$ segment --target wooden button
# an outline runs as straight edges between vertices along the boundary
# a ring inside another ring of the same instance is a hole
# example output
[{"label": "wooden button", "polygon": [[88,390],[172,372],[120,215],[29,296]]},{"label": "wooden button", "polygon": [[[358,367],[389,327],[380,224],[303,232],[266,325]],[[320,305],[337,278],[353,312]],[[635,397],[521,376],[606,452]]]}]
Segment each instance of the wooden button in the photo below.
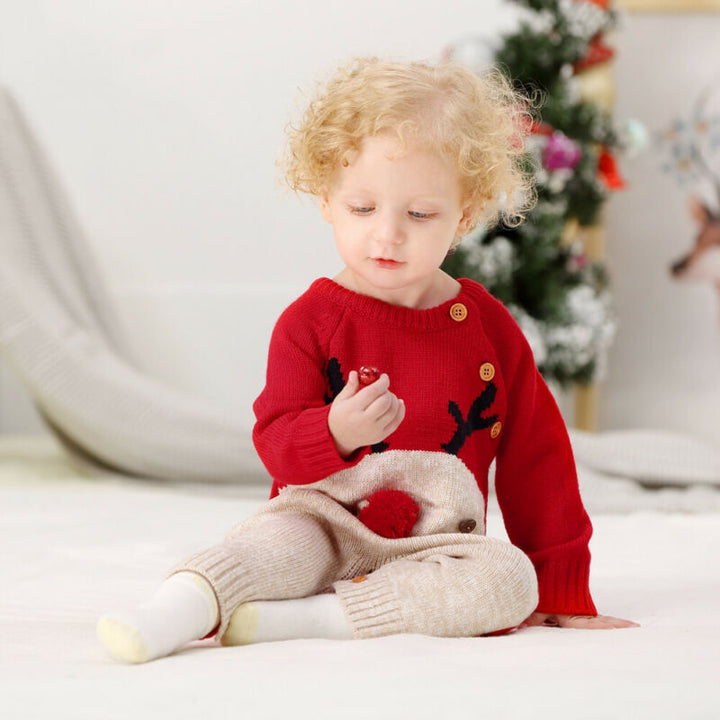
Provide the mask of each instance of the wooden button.
[{"label": "wooden button", "polygon": [[359,583],[363,582],[368,578],[364,575],[356,577],[351,581],[354,583]]},{"label": "wooden button", "polygon": [[459,524],[458,528],[461,533],[471,533],[475,529],[477,524],[475,520],[470,518],[462,520]]},{"label": "wooden button", "polygon": [[486,362],[481,365],[479,372],[481,379],[487,382],[491,381],[495,374],[495,369],[493,363]]},{"label": "wooden button", "polygon": [[492,439],[496,439],[500,435],[502,428],[502,422],[498,421],[493,424],[491,428],[490,434]]},{"label": "wooden button", "polygon": [[465,305],[461,303],[454,303],[450,308],[449,312],[452,319],[459,322],[464,320],[467,317],[468,313],[467,309]]}]

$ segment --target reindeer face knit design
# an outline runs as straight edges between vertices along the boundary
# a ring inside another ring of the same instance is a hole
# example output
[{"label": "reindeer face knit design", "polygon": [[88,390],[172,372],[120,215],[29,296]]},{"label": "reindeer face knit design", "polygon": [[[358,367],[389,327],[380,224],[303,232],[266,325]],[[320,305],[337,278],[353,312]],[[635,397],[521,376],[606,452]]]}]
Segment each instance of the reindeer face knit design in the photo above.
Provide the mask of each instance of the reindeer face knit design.
[{"label": "reindeer face knit design", "polygon": [[[257,419],[253,437],[260,456],[273,478],[272,498],[285,486],[313,485],[348,507],[358,499],[346,495],[355,467],[372,486],[402,489],[412,497],[418,473],[452,493],[456,478],[471,479],[475,495],[453,498],[451,518],[417,498],[421,511],[413,534],[458,532],[457,522],[470,518],[476,523],[470,532],[484,533],[489,466],[495,458],[497,495],[510,540],[530,557],[538,576],[541,612],[597,614],[588,588],[590,522],[580,499],[571,448],[560,412],[535,366],[530,348],[508,311],[476,282],[463,278],[458,296],[432,309],[418,310],[395,306],[353,292],[324,277],[318,280],[278,319],[270,345],[266,387],[253,406]],[[398,429],[378,445],[360,449],[348,458],[340,457],[328,428],[329,405],[344,385],[350,371],[365,365],[375,367],[390,376],[391,390],[406,403],[406,417]]]},{"label": "reindeer face knit design", "polygon": [[[410,534],[415,536],[463,532],[485,535],[485,501],[472,474],[464,463],[450,454],[421,451],[390,451],[367,455],[356,465],[334,474],[312,485],[312,490],[326,494],[357,516],[363,500],[378,490],[390,489],[403,491],[419,504],[420,512]],[[288,486],[281,491],[286,494],[304,486]]]}]

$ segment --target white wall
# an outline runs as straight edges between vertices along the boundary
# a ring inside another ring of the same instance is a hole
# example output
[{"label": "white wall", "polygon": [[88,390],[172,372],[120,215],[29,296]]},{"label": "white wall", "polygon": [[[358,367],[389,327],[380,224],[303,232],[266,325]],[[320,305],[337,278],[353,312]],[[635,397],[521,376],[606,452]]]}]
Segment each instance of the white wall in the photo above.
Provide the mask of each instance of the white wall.
[{"label": "white wall", "polygon": [[[446,45],[475,34],[492,37],[515,20],[515,8],[501,0],[366,0],[363,4],[332,1],[112,0],[7,1],[0,5],[0,81],[13,88],[63,179],[92,242],[111,295],[146,367],[174,384],[242,410],[251,423],[250,404],[262,386],[266,347],[272,324],[283,306],[317,276],[338,270],[330,233],[311,202],[302,202],[278,187],[273,161],[282,147],[284,127],[303,90],[345,58],[367,53],[436,60]],[[615,196],[609,208],[609,254],[621,327],[603,392],[602,428],[665,426],[720,440],[720,314],[718,299],[709,287],[680,286],[669,281],[667,267],[689,244],[695,230],[685,211],[685,193],[659,172],[656,152],[622,164],[630,189]],[[618,117],[639,117],[654,131],[691,106],[697,80],[720,70],[716,40],[720,33],[720,15],[629,15],[617,38]],[[29,405],[6,371],[0,369],[0,432],[38,428]]]},{"label": "white wall", "polygon": [[[243,410],[251,423],[250,403],[262,388],[266,348],[272,326],[281,309],[316,277],[339,270],[330,233],[310,201],[302,202],[279,186],[274,162],[283,145],[283,128],[302,99],[298,89],[307,90],[338,63],[359,54],[381,54],[416,59],[438,59],[446,45],[473,34],[493,35],[515,12],[500,0],[365,0],[362,4],[322,0],[57,0],[0,2],[0,80],[14,91],[63,180],[88,233],[111,295],[147,369],[181,387]],[[0,371],[0,432],[38,428],[7,371]]]},{"label": "white wall", "polygon": [[[621,328],[611,354],[602,407],[602,425],[609,428],[638,427],[666,428],[689,433],[720,444],[720,294],[708,284],[684,285],[670,279],[669,265],[689,251],[697,230],[687,210],[687,199],[694,190],[701,191],[718,209],[718,200],[703,187],[681,186],[660,168],[669,155],[656,146],[636,159],[621,161],[629,189],[615,195],[608,207],[608,256]],[[689,116],[701,89],[714,80],[712,107],[720,120],[720,13],[676,15],[629,15],[615,42],[618,52],[615,74],[618,89],[616,116],[640,118],[654,134],[665,130],[677,118]],[[716,174],[720,177],[720,150],[713,155]]]}]

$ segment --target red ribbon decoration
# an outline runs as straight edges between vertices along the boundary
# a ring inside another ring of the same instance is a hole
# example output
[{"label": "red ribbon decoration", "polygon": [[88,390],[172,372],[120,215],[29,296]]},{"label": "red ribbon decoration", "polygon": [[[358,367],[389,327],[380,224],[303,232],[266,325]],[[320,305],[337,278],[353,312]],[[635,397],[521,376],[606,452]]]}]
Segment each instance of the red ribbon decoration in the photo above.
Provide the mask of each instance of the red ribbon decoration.
[{"label": "red ribbon decoration", "polygon": [[610,190],[618,190],[626,188],[626,184],[620,174],[616,160],[606,147],[601,152],[598,162],[598,171],[600,176]]}]

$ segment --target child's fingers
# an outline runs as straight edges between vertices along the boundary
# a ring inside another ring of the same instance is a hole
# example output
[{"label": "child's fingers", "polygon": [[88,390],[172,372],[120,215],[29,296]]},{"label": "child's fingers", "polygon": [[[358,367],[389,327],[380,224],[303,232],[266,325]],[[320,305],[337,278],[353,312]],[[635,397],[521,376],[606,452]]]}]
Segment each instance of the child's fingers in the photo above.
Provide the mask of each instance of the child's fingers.
[{"label": "child's fingers", "polygon": [[404,416],[404,402],[388,392],[388,395],[384,396],[376,401],[376,404],[387,403],[387,409],[378,415],[375,419],[376,424],[382,429],[385,434],[389,434],[391,428],[397,427]]},{"label": "child's fingers", "polygon": [[336,397],[335,400],[339,399],[343,400],[352,397],[356,394],[359,387],[359,380],[357,371],[352,370],[349,374],[347,382],[341,391]]},{"label": "child's fingers", "polygon": [[[380,398],[387,393],[390,383],[389,378],[387,374],[382,374],[379,379],[370,385],[362,388],[357,394],[357,399],[361,410],[366,411]],[[359,385],[359,380],[357,380],[357,374],[353,370],[350,374],[355,373],[356,379]],[[384,412],[388,409],[381,404],[382,410]]]},{"label": "child's fingers", "polygon": [[639,627],[637,623],[630,621],[602,615],[594,616],[568,615],[539,613],[534,613],[521,625],[525,627],[541,625],[564,628],[579,629],[609,629]]},{"label": "child's fingers", "polygon": [[393,415],[396,411],[398,400],[392,393],[387,392],[379,397],[364,411],[369,418],[374,422],[381,423],[385,421],[386,416]]},{"label": "child's fingers", "polygon": [[579,629],[614,629],[621,628],[640,627],[637,623],[630,621],[608,616],[583,616],[574,615],[570,616],[558,616],[559,623],[559,627]]},{"label": "child's fingers", "polygon": [[548,613],[540,613],[534,612],[522,623],[521,623],[520,627],[531,627],[541,625],[543,625],[547,619],[551,617]]},{"label": "child's fingers", "polygon": [[406,411],[404,401],[400,399],[398,402],[398,409],[390,420],[385,426],[384,429],[385,437],[391,434],[397,429],[404,419]]},{"label": "child's fingers", "polygon": [[389,391],[388,391],[376,399],[364,412],[375,423],[382,425],[386,425],[400,412],[401,402],[398,397]]}]

